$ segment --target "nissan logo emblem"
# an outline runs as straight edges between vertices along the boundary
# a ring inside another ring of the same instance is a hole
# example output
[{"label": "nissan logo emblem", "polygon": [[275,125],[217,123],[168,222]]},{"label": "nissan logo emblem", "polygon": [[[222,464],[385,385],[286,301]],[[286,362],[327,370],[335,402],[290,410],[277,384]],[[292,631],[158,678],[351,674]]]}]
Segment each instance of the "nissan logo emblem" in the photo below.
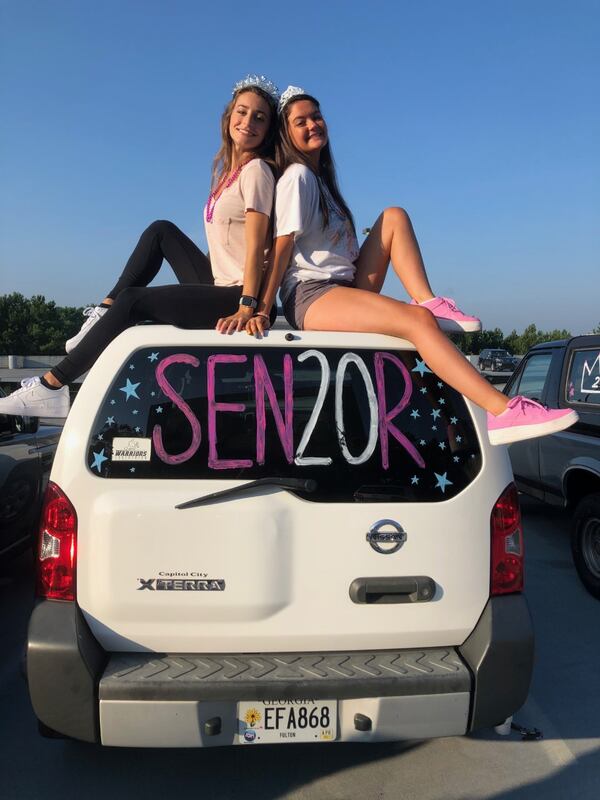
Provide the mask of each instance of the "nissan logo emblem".
[{"label": "nissan logo emblem", "polygon": [[378,521],[372,525],[366,535],[366,539],[375,551],[382,554],[391,554],[397,552],[407,540],[407,534],[399,524],[393,520],[387,519],[383,519]]}]

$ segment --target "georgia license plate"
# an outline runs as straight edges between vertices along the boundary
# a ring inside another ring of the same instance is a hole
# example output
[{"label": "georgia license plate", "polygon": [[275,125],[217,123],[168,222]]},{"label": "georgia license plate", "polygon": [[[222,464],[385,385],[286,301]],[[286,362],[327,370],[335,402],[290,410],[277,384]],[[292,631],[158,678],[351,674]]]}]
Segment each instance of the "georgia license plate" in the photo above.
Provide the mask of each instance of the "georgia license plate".
[{"label": "georgia license plate", "polygon": [[238,740],[242,743],[274,743],[319,742],[334,741],[337,735],[337,700],[270,700],[266,701],[242,701],[238,703]]}]

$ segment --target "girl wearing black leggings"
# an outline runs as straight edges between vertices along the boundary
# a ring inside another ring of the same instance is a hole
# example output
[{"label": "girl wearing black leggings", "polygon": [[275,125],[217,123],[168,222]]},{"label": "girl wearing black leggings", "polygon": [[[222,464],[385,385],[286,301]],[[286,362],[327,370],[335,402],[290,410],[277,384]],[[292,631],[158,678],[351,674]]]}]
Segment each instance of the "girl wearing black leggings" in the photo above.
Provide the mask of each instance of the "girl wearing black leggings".
[{"label": "girl wearing black leggings", "polygon": [[[90,368],[107,344],[125,329],[145,320],[191,329],[215,327],[224,334],[242,330],[253,315],[269,316],[257,302],[270,236],[270,226],[275,180],[269,164],[273,151],[276,128],[278,92],[275,86],[263,76],[252,75],[239,82],[221,119],[222,145],[214,160],[212,187],[203,213],[211,261],[172,222],[155,221],[143,233],[117,283],[100,306],[89,310],[89,319],[75,338],[67,343],[68,356],[41,378],[25,378],[20,389],[0,401],[0,413],[56,417],[67,416],[69,405],[67,385]],[[160,268],[164,258],[170,263],[180,283],[172,286],[147,287]]]}]

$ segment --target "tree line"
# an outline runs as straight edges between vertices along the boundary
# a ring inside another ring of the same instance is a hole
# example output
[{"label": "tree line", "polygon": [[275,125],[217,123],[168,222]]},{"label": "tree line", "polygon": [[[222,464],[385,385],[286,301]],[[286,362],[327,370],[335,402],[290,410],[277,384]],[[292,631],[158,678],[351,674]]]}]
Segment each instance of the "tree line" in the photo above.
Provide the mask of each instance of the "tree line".
[{"label": "tree line", "polygon": [[[65,341],[75,335],[82,323],[83,307],[59,306],[53,301],[47,301],[42,294],[27,298],[18,293],[0,295],[0,355],[57,355],[63,353]],[[506,336],[499,328],[478,333],[456,335],[451,338],[464,353],[477,354],[484,348],[503,348],[514,354],[525,354],[530,347],[541,342],[571,337],[571,331],[558,329],[546,331],[539,329],[532,322],[520,334],[515,330]],[[600,324],[591,332],[600,334]]]}]

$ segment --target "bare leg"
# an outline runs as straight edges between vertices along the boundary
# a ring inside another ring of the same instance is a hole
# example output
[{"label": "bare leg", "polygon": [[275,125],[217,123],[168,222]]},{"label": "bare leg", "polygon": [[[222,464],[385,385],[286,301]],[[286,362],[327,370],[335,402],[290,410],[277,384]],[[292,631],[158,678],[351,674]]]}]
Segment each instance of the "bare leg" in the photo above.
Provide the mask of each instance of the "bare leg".
[{"label": "bare leg", "polygon": [[390,260],[395,271],[411,298],[421,302],[432,298],[434,294],[429,283],[416,237],[408,214],[402,208],[392,207],[383,210],[362,246],[357,262],[356,287],[379,294],[383,285]]},{"label": "bare leg", "polygon": [[502,413],[507,406],[508,398],[487,382],[441,331],[433,315],[424,307],[412,306],[376,293],[353,288],[336,287],[318,299],[309,307],[304,320],[304,329],[309,330],[329,330],[380,333],[407,339],[413,343],[429,367],[444,381],[478,405],[495,415]]}]

